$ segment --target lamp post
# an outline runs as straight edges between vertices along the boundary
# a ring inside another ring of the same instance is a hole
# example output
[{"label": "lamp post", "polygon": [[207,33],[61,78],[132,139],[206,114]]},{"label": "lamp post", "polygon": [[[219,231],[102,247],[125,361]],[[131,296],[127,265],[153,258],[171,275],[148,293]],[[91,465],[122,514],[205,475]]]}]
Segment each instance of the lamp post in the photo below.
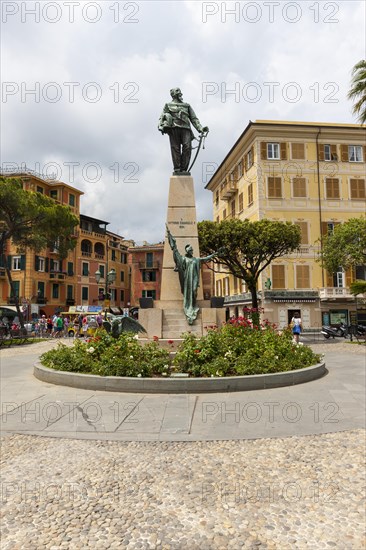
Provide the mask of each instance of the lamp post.
[{"label": "lamp post", "polygon": [[[110,298],[110,285],[114,283],[116,280],[116,272],[114,268],[112,268],[108,273],[105,280],[105,291],[104,295],[105,307],[105,318],[107,321],[107,312],[106,301],[111,299]],[[95,273],[95,278],[98,285],[102,277],[101,273],[98,269]]]}]

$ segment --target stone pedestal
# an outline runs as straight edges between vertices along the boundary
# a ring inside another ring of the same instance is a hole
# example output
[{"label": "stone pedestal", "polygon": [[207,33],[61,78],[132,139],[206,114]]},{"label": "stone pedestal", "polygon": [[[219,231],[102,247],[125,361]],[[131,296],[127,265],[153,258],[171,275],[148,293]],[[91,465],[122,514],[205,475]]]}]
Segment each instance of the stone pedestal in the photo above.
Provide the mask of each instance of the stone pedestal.
[{"label": "stone pedestal", "polygon": [[[170,183],[168,201],[167,218],[166,222],[172,235],[176,240],[178,250],[183,256],[185,253],[185,246],[190,243],[193,248],[193,255],[198,258],[200,254],[199,249],[197,223],[195,198],[194,187],[194,182],[192,176],[171,176]],[[170,307],[169,302],[182,302],[182,297],[179,280],[178,273],[174,271],[175,265],[172,252],[167,237],[165,239],[161,289],[160,302],[163,309]],[[197,300],[203,300],[202,277],[200,277],[200,285],[198,289]]]},{"label": "stone pedestal", "polygon": [[[200,278],[200,284],[197,295],[197,304],[200,308],[199,314],[193,325],[189,325],[183,310],[183,298],[180,286],[178,273],[174,271],[175,265],[172,252],[166,236],[165,241],[160,300],[154,302],[154,309],[139,309],[139,321],[145,328],[149,338],[157,337],[167,339],[178,339],[186,332],[191,332],[199,336],[206,334],[209,327],[213,325],[221,326],[225,319],[225,309],[210,308],[210,301],[203,301],[202,274]],[[192,176],[171,176],[170,183],[168,201],[167,218],[166,222],[172,235],[176,240],[178,250],[183,256],[185,253],[185,245],[190,244],[193,248],[193,253],[196,258],[200,256],[198,237],[194,184]]]}]

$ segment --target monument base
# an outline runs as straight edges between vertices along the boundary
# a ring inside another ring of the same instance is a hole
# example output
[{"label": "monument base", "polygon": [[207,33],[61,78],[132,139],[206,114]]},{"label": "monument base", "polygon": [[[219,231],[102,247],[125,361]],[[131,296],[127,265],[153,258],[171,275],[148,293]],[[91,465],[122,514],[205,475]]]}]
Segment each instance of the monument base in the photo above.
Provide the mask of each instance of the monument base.
[{"label": "monument base", "polygon": [[178,306],[162,309],[158,308],[139,310],[139,321],[147,332],[147,338],[152,339],[157,336],[160,339],[180,339],[184,333],[190,332],[200,337],[207,334],[209,328],[214,326],[221,327],[225,320],[225,309],[221,308],[216,308],[202,307],[199,312],[198,316],[193,325],[189,325],[182,308],[181,301]]}]

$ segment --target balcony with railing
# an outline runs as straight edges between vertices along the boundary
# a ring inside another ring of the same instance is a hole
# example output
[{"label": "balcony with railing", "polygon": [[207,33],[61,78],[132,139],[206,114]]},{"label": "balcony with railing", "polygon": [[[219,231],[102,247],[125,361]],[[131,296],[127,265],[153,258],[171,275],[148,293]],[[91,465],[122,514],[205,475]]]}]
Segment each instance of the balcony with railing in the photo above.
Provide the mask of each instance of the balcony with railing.
[{"label": "balcony with railing", "polygon": [[237,190],[237,184],[236,180],[228,178],[222,185],[220,189],[220,199],[223,200],[229,200],[236,194]]},{"label": "balcony with railing", "polygon": [[157,261],[153,262],[139,261],[139,269],[142,270],[155,270],[159,269],[160,265],[160,262]]},{"label": "balcony with railing", "polygon": [[68,272],[50,271],[49,275],[50,279],[50,280],[63,281],[65,280],[68,274],[66,273]]},{"label": "balcony with railing", "polygon": [[349,287],[327,287],[319,289],[319,293],[320,299],[324,301],[329,300],[337,300],[341,299],[346,300],[355,300],[355,296],[351,294]]}]

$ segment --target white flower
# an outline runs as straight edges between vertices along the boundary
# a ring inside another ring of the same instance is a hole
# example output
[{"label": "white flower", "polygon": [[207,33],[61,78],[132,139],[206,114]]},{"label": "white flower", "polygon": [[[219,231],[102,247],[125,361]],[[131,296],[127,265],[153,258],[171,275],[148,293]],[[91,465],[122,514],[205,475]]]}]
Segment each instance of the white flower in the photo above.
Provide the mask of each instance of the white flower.
[{"label": "white flower", "polygon": [[167,374],[168,373],[164,372],[163,371],[162,376],[167,376]]},{"label": "white flower", "polygon": [[169,365],[163,365],[165,366],[162,368],[167,369],[169,368]]},{"label": "white flower", "polygon": [[139,339],[139,335],[137,333],[132,337],[137,340]]},{"label": "white flower", "polygon": [[279,358],[276,354],[275,359],[277,359],[278,361]]},{"label": "white flower", "polygon": [[131,359],[135,358],[131,355],[130,358]]},{"label": "white flower", "polygon": [[141,377],[142,376],[140,372],[137,376],[137,377]]},{"label": "white flower", "polygon": [[93,353],[95,350],[95,348],[91,347],[86,350],[88,353]]}]

